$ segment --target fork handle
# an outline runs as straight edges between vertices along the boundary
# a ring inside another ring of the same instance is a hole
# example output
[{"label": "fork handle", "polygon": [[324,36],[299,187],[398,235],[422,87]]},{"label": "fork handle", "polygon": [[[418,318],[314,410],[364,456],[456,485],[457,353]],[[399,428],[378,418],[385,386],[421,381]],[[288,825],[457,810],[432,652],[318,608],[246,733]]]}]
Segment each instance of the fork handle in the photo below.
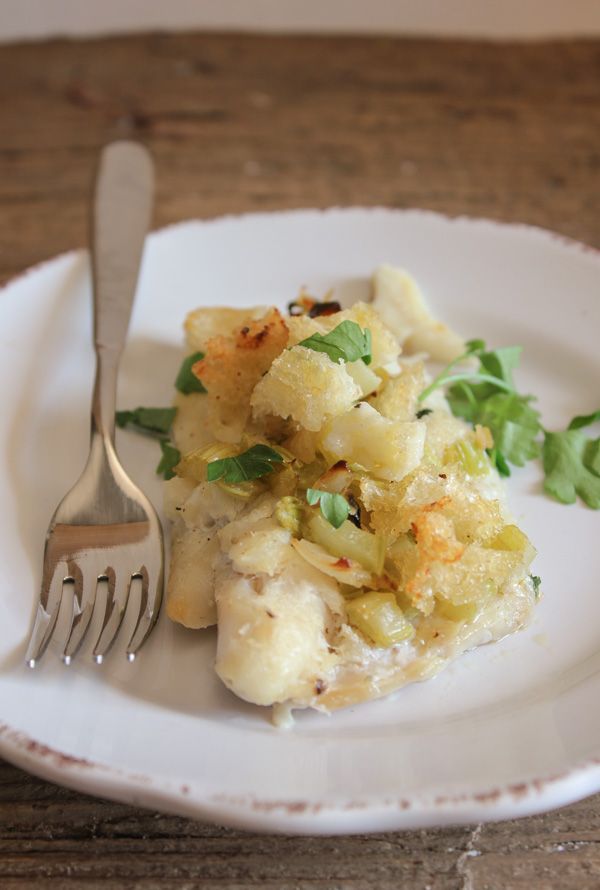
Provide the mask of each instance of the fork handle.
[{"label": "fork handle", "polygon": [[94,315],[94,344],[97,360],[92,409],[92,431],[100,433],[105,440],[114,441],[114,420],[118,363],[124,346],[134,297],[145,237],[150,222],[154,184],[153,165],[149,152],[139,144],[127,141],[117,141],[106,146],[101,153],[94,194],[91,243]]}]

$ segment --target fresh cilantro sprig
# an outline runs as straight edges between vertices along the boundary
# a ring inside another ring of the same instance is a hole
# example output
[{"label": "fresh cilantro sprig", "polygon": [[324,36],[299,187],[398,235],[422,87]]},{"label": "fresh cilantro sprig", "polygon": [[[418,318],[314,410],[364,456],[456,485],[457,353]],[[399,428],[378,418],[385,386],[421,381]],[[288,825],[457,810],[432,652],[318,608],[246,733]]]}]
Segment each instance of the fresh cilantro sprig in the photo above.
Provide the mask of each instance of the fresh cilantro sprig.
[{"label": "fresh cilantro sprig", "polygon": [[318,489],[308,488],[306,492],[306,497],[308,504],[312,506],[319,503],[321,513],[328,522],[335,528],[339,528],[348,517],[350,512],[350,506],[347,500],[341,494],[326,492]]},{"label": "fresh cilantro sprig", "polygon": [[137,431],[156,437],[163,438],[169,431],[177,411],[176,407],[168,408],[139,407],[133,410],[117,411],[115,415],[116,424],[121,428],[131,426]]},{"label": "fresh cilantro sprig", "polygon": [[276,451],[265,445],[256,444],[237,456],[223,458],[209,462],[207,468],[207,480],[210,482],[222,479],[225,483],[237,483],[257,479],[274,471],[274,464],[283,463],[283,457]]},{"label": "fresh cilantro sprig", "polygon": [[600,410],[589,415],[575,417],[564,432],[545,432],[542,456],[545,475],[544,490],[565,505],[574,503],[578,494],[591,509],[600,509],[600,438],[592,439],[583,432],[583,428],[592,424],[600,419]]},{"label": "fresh cilantro sprig", "polygon": [[362,329],[356,322],[345,320],[326,335],[316,333],[301,341],[297,344],[321,353],[326,353],[333,362],[353,362],[361,359],[367,366],[371,363],[372,353],[371,333],[369,329]]},{"label": "fresh cilantro sprig", "polygon": [[175,386],[178,391],[184,394],[199,393],[206,393],[207,391],[199,378],[195,376],[192,370],[193,365],[204,357],[204,353],[200,352],[195,352],[184,359],[177,375],[175,382]]}]

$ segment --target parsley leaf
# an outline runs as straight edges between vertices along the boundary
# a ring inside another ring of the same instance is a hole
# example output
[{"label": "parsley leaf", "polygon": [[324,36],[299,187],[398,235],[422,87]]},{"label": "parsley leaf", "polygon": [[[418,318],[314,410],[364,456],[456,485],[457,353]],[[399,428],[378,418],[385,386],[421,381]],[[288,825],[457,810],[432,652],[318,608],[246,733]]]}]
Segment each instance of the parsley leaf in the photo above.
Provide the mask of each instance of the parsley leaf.
[{"label": "parsley leaf", "polygon": [[521,468],[529,460],[539,456],[540,448],[536,439],[541,429],[539,414],[529,403],[530,397],[521,396],[516,393],[496,393],[482,402],[474,422],[478,423],[489,428],[492,434],[496,451],[496,463],[498,467],[498,454],[504,462],[508,461]]},{"label": "parsley leaf", "polygon": [[176,414],[177,409],[175,407],[169,408],[151,408],[139,407],[134,410],[117,411],[115,415],[116,424],[121,428],[131,426],[135,428],[138,432],[142,432],[153,436],[164,437],[169,431]]},{"label": "parsley leaf", "polygon": [[495,378],[503,381],[514,388],[514,383],[512,373],[515,370],[519,363],[522,347],[518,346],[505,347],[492,351],[483,351],[478,356],[482,367],[489,374]]},{"label": "parsley leaf", "polygon": [[[516,393],[513,372],[518,364],[522,348],[517,346],[501,348],[493,351],[487,350],[483,340],[468,341],[466,352],[447,366],[428,388],[419,395],[420,402],[438,387],[449,385],[447,397],[452,413],[472,423],[488,427],[494,439],[494,447],[489,453],[501,475],[510,476],[509,463],[521,466],[539,454],[538,436],[542,429],[538,413],[531,405],[532,397]],[[469,357],[478,357],[480,365],[479,370],[468,370],[455,373],[451,369]]]},{"label": "parsley leaf", "polygon": [[350,510],[350,506],[348,502],[341,494],[331,493],[316,489],[308,488],[306,492],[307,503],[312,506],[318,502],[320,506],[320,510],[325,519],[335,528],[339,528],[348,517]]},{"label": "parsley leaf", "polygon": [[575,417],[564,432],[546,432],[543,447],[543,463],[545,475],[544,490],[561,502],[567,504],[574,503],[578,494],[591,509],[600,509],[600,439],[589,439],[581,429],[600,419],[600,411],[584,416]]},{"label": "parsley leaf", "polygon": [[589,415],[581,416],[576,416],[570,423],[568,427],[569,430],[573,430],[588,426],[597,421],[600,421],[600,410]]},{"label": "parsley leaf", "polygon": [[203,352],[195,352],[183,360],[175,381],[175,386],[178,391],[184,394],[196,393],[207,393],[206,389],[200,380],[192,371],[192,366],[198,361],[205,357]]},{"label": "parsley leaf", "polygon": [[265,445],[257,444],[237,456],[219,459],[209,462],[207,468],[207,480],[212,482],[221,479],[227,483],[237,483],[254,479],[271,473],[274,469],[273,463],[283,463],[283,457],[276,451]]},{"label": "parsley leaf", "polygon": [[500,475],[504,477],[510,477],[511,473],[510,469],[503,454],[496,448],[486,449],[486,450],[492,462],[496,467]]},{"label": "parsley leaf", "polygon": [[[487,452],[502,476],[510,476],[509,462],[519,467],[540,454],[539,433],[545,434],[541,451],[545,476],[544,487],[546,492],[565,504],[575,503],[578,494],[590,508],[600,509],[600,438],[592,439],[585,435],[582,429],[600,420],[600,410],[584,415],[575,416],[564,432],[547,432],[542,426],[539,413],[531,404],[533,396],[520,394],[516,391],[513,375],[520,359],[521,347],[509,347],[488,351],[483,340],[472,340],[467,343],[465,353],[449,364],[419,396],[420,403],[439,387],[448,386],[446,397],[454,415],[489,428],[495,445]],[[478,370],[452,371],[458,364],[471,357],[478,357],[480,366]]]},{"label": "parsley leaf", "polygon": [[169,480],[175,476],[174,468],[181,461],[181,454],[179,450],[166,439],[161,439],[160,444],[162,455],[161,459],[156,469],[156,473],[163,476],[164,480]]},{"label": "parsley leaf", "polygon": [[540,596],[540,592],[541,580],[540,576],[530,574],[529,576],[533,586],[535,599],[538,600]]},{"label": "parsley leaf", "polygon": [[426,389],[421,392],[418,398],[419,403],[423,401],[436,389],[449,383],[455,383],[462,380],[485,379],[495,379],[490,377],[485,377],[482,375],[472,371],[461,372],[456,374],[449,374],[452,369],[472,356],[478,355],[485,351],[485,342],[482,340],[471,340],[466,342],[466,351],[447,365]]},{"label": "parsley leaf", "polygon": [[595,440],[589,440],[586,446],[584,454],[584,466],[591,472],[600,477],[600,438]]},{"label": "parsley leaf", "polygon": [[351,362],[362,359],[365,364],[370,365],[372,357],[371,333],[369,329],[363,329],[356,323],[349,320],[345,320],[325,336],[317,333],[299,342],[300,345],[318,352],[325,352],[333,362]]}]

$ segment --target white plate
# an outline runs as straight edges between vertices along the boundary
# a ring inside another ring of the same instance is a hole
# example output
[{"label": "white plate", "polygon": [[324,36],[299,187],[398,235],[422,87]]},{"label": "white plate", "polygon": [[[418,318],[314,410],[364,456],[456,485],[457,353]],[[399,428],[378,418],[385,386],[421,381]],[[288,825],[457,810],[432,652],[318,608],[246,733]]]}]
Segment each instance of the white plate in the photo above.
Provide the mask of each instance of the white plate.
[{"label": "white plate", "polygon": [[[212,673],[215,635],[175,628],[164,615],[138,662],[128,665],[119,646],[101,668],[91,665],[88,651],[65,669],[54,646],[34,674],[22,664],[40,578],[42,543],[52,509],[81,468],[87,448],[89,399],[93,370],[87,261],[83,253],[66,254],[17,278],[0,293],[1,459],[0,495],[4,510],[1,535],[0,755],[33,772],[84,791],[239,826],[289,832],[327,833],[393,829],[516,816],[558,806],[600,789],[600,515],[582,505],[562,506],[542,495],[540,467],[535,463],[512,476],[509,495],[516,515],[540,551],[534,570],[543,577],[544,598],[528,631],[468,654],[433,681],[409,687],[390,698],[329,716],[301,713],[294,731],[276,731],[265,710],[245,704],[226,691]],[[521,388],[537,394],[546,426],[561,429],[573,415],[600,408],[600,254],[539,230],[466,219],[450,220],[430,213],[358,209],[260,215],[183,224],[150,236],[120,380],[119,406],[170,403],[185,312],[200,304],[287,303],[304,283],[317,295],[340,281],[362,279],[382,260],[405,266],[415,274],[437,312],[468,337],[484,337],[493,345],[523,344]],[[153,475],[157,444],[122,432],[119,449],[130,474],[160,504],[160,486]]]}]

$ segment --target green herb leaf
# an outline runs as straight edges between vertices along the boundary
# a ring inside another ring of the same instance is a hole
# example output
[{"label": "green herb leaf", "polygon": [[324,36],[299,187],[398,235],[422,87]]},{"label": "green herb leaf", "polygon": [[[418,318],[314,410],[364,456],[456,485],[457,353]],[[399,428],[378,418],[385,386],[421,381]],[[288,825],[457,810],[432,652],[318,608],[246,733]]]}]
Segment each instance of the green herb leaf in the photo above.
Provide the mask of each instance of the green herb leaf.
[{"label": "green herb leaf", "polygon": [[540,593],[541,580],[540,576],[530,574],[530,579],[533,585],[535,598],[536,600],[539,599]]},{"label": "green herb leaf", "polygon": [[544,489],[562,503],[573,504],[578,494],[591,509],[600,509],[600,439],[589,439],[581,429],[600,419],[600,411],[584,416],[575,417],[564,432],[546,432],[543,447],[543,463],[545,475]]},{"label": "green herb leaf", "polygon": [[529,397],[519,395],[515,393],[496,393],[482,402],[475,422],[488,427],[492,434],[495,447],[504,460],[521,467],[529,460],[539,456],[540,446],[536,440],[541,430],[539,414],[529,403]]},{"label": "green herb leaf", "polygon": [[570,423],[568,427],[569,430],[579,429],[587,426],[597,421],[600,421],[600,410],[584,416],[576,416]]},{"label": "green herb leaf", "polygon": [[[479,424],[489,428],[494,438],[494,447],[489,453],[500,474],[506,476],[510,475],[508,462],[522,467],[525,462],[537,456],[540,450],[537,438],[542,430],[538,413],[531,405],[532,397],[517,394],[512,373],[518,365],[522,347],[507,347],[491,351],[486,350],[484,340],[468,341],[466,352],[443,370],[428,388],[419,395],[420,402],[439,386],[449,386],[446,396],[453,414],[463,418],[474,425]],[[450,373],[459,362],[476,355],[480,364],[479,370]]]},{"label": "green herb leaf", "polygon": [[417,419],[422,419],[423,417],[433,413],[432,409],[427,408],[423,408],[423,409],[418,410],[415,415]]},{"label": "green herb leaf", "polygon": [[175,476],[174,469],[181,459],[181,452],[166,439],[161,439],[160,444],[162,455],[161,459],[156,469],[156,473],[163,476],[164,480],[169,480]]},{"label": "green herb leaf", "polygon": [[496,448],[486,450],[493,463],[496,467],[500,475],[504,477],[510,477],[511,473],[510,469],[503,454]]},{"label": "green herb leaf", "polygon": [[335,528],[339,528],[348,517],[350,512],[350,506],[348,502],[341,494],[325,492],[317,489],[308,488],[306,492],[307,501],[311,506],[319,503],[321,512],[325,519]]},{"label": "green herb leaf", "polygon": [[[461,403],[461,398],[468,401],[471,410],[477,410],[477,406],[486,399],[499,392],[515,392],[515,388],[512,373],[518,364],[522,348],[517,346],[501,348],[493,351],[483,351],[477,354],[480,362],[480,370],[470,377],[467,375],[461,382],[455,382],[449,391],[456,400]],[[451,383],[457,379],[455,374],[446,383]],[[465,404],[464,411],[469,410]],[[467,416],[463,412],[459,416]]]},{"label": "green herb leaf", "polygon": [[600,438],[595,440],[589,440],[585,448],[584,455],[584,466],[591,472],[600,477]]},{"label": "green herb leaf", "polygon": [[116,425],[122,428],[131,426],[140,432],[153,436],[164,437],[169,431],[177,411],[176,407],[168,408],[151,408],[139,407],[134,410],[117,411],[115,415]]},{"label": "green herb leaf", "polygon": [[434,391],[438,388],[445,385],[450,382],[455,382],[459,380],[463,380],[472,379],[475,374],[468,372],[451,376],[450,371],[455,367],[469,358],[485,350],[485,342],[482,340],[471,340],[466,343],[466,351],[451,362],[436,376],[432,382],[418,397],[419,402],[423,401]]},{"label": "green herb leaf", "polygon": [[455,364],[463,360],[464,357],[484,351],[486,347],[485,341],[481,339],[472,339],[465,342],[466,350],[463,356],[455,360],[452,364]]},{"label": "green herb leaf", "polygon": [[514,388],[514,383],[512,373],[518,366],[523,347],[517,346],[505,347],[492,351],[483,351],[478,356],[482,367],[487,373],[496,378],[505,382]]},{"label": "green herb leaf", "polygon": [[221,479],[228,483],[236,483],[255,479],[273,472],[274,468],[273,464],[283,462],[283,457],[276,451],[265,445],[257,444],[237,456],[220,459],[209,462],[207,468],[207,479],[212,482]]},{"label": "green herb leaf", "polygon": [[370,365],[372,358],[371,332],[367,329],[362,329],[356,322],[345,320],[325,336],[317,333],[303,340],[298,344],[315,351],[325,353],[335,362],[351,362],[362,359],[365,364]]},{"label": "green herb leaf", "polygon": [[496,466],[503,475],[509,475],[505,472],[507,460],[518,466],[523,466],[525,462],[539,455],[539,446],[536,440],[542,429],[539,418],[539,412],[530,405],[531,396],[522,396],[514,392],[505,392],[489,389],[487,383],[483,392],[481,386],[473,386],[463,382],[450,388],[446,396],[453,413],[474,424],[480,424],[489,428],[493,436]]},{"label": "green herb leaf", "polygon": [[207,391],[200,379],[193,374],[192,367],[196,362],[204,358],[204,353],[200,352],[195,352],[183,360],[175,382],[175,386],[178,391],[184,394],[199,393],[206,393]]}]

